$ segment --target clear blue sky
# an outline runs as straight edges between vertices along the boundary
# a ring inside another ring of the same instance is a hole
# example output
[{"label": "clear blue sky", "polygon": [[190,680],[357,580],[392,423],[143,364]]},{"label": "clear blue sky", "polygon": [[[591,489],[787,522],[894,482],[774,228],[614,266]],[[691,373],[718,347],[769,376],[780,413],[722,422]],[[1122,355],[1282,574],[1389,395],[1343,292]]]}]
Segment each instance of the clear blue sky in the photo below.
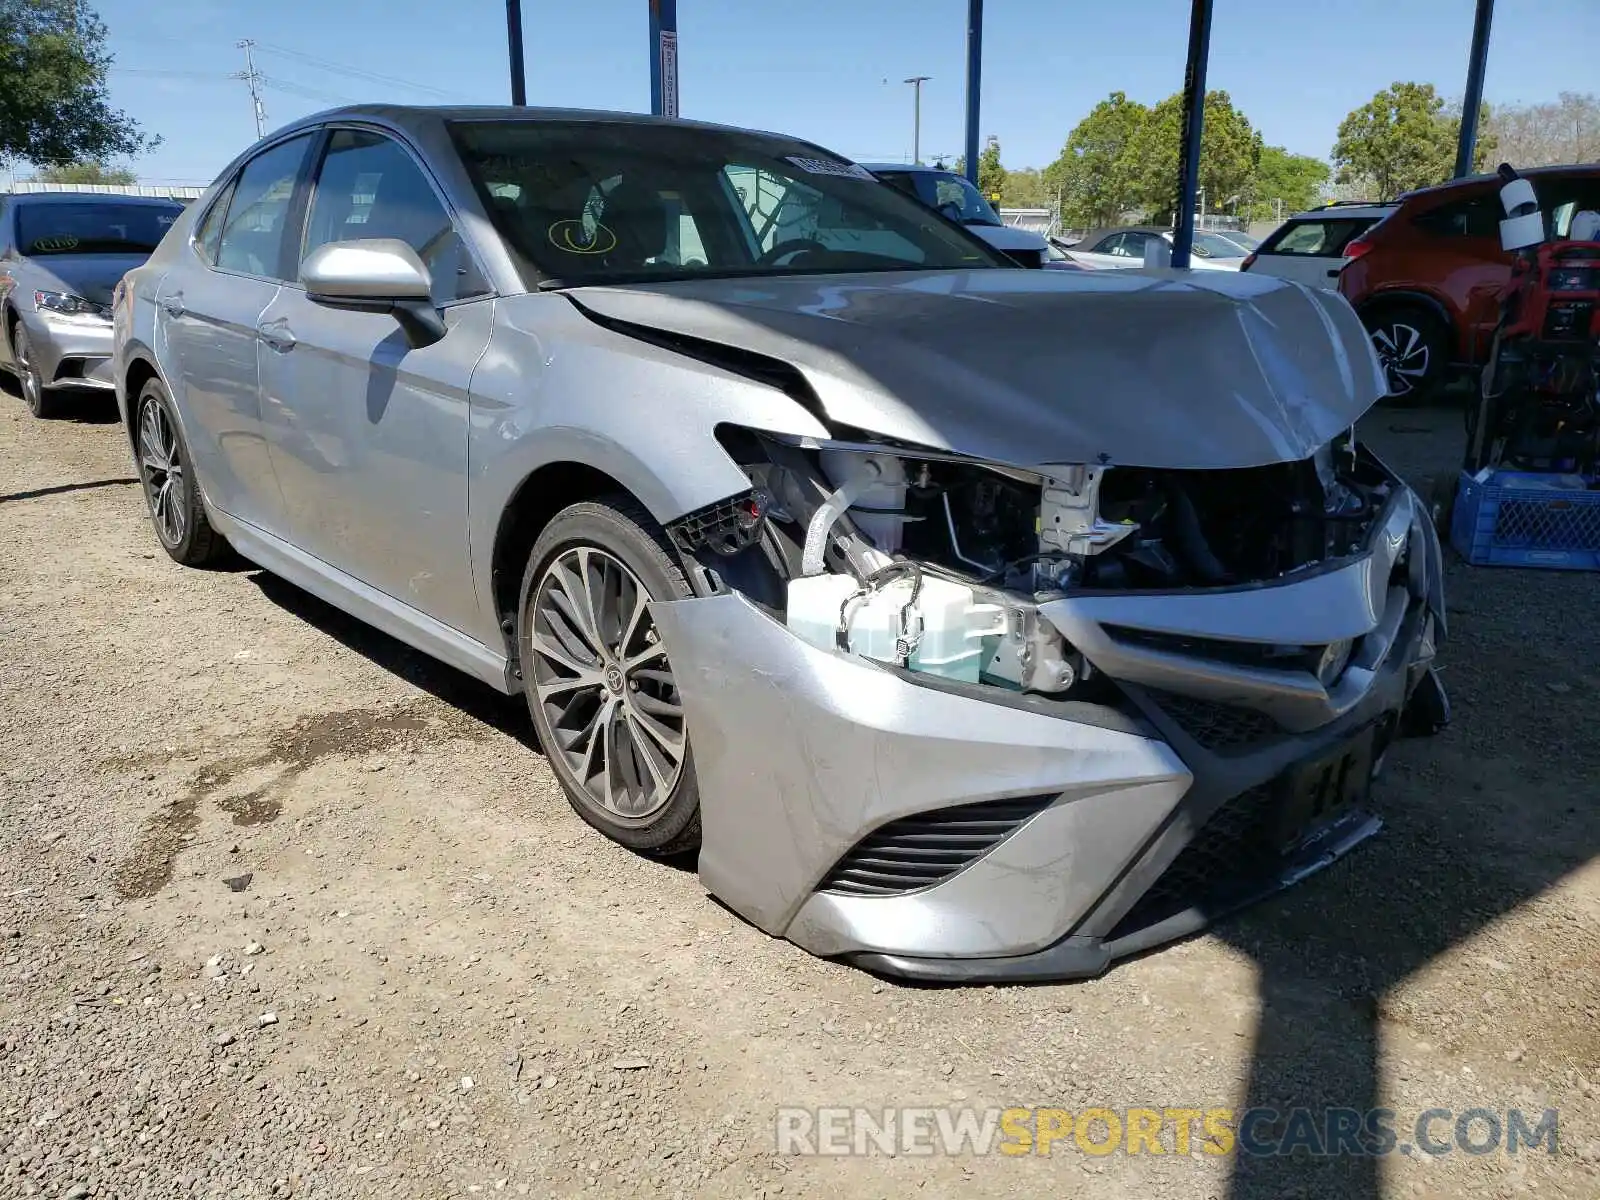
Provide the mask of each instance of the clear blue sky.
[{"label": "clear blue sky", "polygon": [[[266,90],[270,126],[345,100],[500,102],[508,100],[503,4],[496,0],[161,0],[98,0],[116,59],[112,98],[166,143],[135,166],[146,180],[205,183],[254,136],[245,85],[225,77],[243,67],[240,38],[260,41],[259,70],[299,91]],[[679,0],[681,99],[683,115],[798,134],[860,160],[910,158],[912,132],[910,75],[929,75],[923,98],[923,155],[962,150],[966,0]],[[1301,5],[1274,0],[1216,0],[1208,85],[1228,92],[1270,143],[1325,157],[1344,114],[1396,79],[1432,82],[1447,96],[1463,89],[1474,0],[1329,0]],[[1189,0],[987,0],[982,129],[1000,136],[1007,166],[1044,165],[1055,158],[1070,128],[1112,89],[1152,104],[1181,87]],[[647,0],[523,0],[530,103],[648,110]],[[1485,94],[1491,103],[1544,100],[1563,90],[1600,90],[1600,0],[1499,0]],[[422,90],[324,70],[273,47],[434,89]]]}]

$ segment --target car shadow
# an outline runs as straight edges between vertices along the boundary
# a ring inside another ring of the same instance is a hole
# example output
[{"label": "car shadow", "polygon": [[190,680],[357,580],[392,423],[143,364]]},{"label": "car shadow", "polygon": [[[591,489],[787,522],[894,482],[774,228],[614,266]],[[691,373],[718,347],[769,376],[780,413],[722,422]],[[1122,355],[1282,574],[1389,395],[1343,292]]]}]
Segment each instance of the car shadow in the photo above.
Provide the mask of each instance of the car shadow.
[{"label": "car shadow", "polygon": [[[1560,966],[1574,957],[1555,931],[1516,971],[1549,971],[1548,991],[1579,1003],[1524,1006],[1542,991],[1525,981],[1492,1005],[1494,977],[1476,983],[1464,947],[1600,855],[1600,813],[1591,784],[1600,751],[1593,736],[1561,733],[1584,718],[1577,701],[1600,670],[1595,640],[1577,630],[1544,633],[1530,646],[1541,613],[1592,611],[1600,578],[1572,573],[1473,568],[1451,558],[1445,583],[1451,628],[1440,659],[1454,709],[1452,726],[1436,738],[1397,743],[1372,800],[1386,828],[1346,859],[1282,896],[1218,925],[1212,933],[1249,956],[1258,968],[1260,1013],[1242,1108],[1274,1110],[1257,1128],[1256,1146],[1271,1146],[1296,1128],[1291,1110],[1306,1109],[1322,1142],[1330,1108],[1365,1114],[1393,1102],[1398,1059],[1459,1045],[1528,1065],[1507,1068],[1520,1079],[1560,1080],[1570,1062],[1600,1061],[1600,1036],[1582,1014],[1597,1002],[1580,969]],[[1227,1200],[1376,1200],[1386,1193],[1378,1155],[1355,1153],[1318,1155],[1249,1153],[1242,1144],[1235,1154]],[[1407,478],[1456,470],[1460,443],[1443,435],[1461,427],[1459,408],[1375,411],[1362,435]],[[1394,1112],[1395,1153],[1417,1154],[1416,1119],[1431,1104],[1460,1111],[1460,1088],[1445,1076],[1415,1109]],[[1468,978],[1470,994],[1433,996],[1419,1013],[1409,994],[1419,975],[1440,970],[1447,955],[1453,976]],[[1454,1122],[1439,1121],[1428,1130],[1437,1141],[1447,1138]],[[1510,1087],[1490,1104],[1516,1108]],[[1532,1051],[1516,1039],[1543,1038]]]},{"label": "car shadow", "polygon": [[[52,395],[61,402],[58,412],[49,420],[66,424],[103,425],[114,424],[121,420],[114,395],[107,391],[95,389],[63,390]],[[19,383],[9,372],[0,371],[0,393],[19,404],[24,404]]]},{"label": "car shadow", "polygon": [[538,752],[539,744],[521,698],[505,695],[327,603],[291,583],[252,565],[250,579],[269,601],[332,638],[393,675],[429,693],[436,698]]}]

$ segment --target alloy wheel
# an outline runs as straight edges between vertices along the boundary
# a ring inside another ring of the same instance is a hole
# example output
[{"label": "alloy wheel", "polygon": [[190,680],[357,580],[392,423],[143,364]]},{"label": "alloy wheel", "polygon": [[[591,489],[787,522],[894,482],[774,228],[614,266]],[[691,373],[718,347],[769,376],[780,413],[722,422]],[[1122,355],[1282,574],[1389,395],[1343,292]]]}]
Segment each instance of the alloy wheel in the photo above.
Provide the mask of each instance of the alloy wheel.
[{"label": "alloy wheel", "polygon": [[1372,340],[1385,373],[1391,396],[1407,396],[1419,388],[1428,375],[1431,355],[1430,346],[1420,330],[1409,324],[1394,322],[1373,331]]},{"label": "alloy wheel", "polygon": [[19,326],[15,329],[14,342],[14,350],[20,383],[24,399],[31,411],[37,414],[43,409],[43,386],[42,381],[32,362],[30,345],[26,332]]},{"label": "alloy wheel", "polygon": [[186,525],[186,498],[184,490],[184,470],[176,436],[171,420],[164,407],[155,398],[146,398],[140,414],[138,445],[147,498],[159,533],[166,546],[177,546],[182,540]]},{"label": "alloy wheel", "polygon": [[631,824],[645,824],[668,804],[682,774],[687,747],[681,700],[661,640],[649,613],[650,596],[636,574],[611,552],[582,544],[560,553],[545,569],[535,591],[529,635],[530,682],[557,744],[546,749],[560,757],[591,803],[612,818]]}]

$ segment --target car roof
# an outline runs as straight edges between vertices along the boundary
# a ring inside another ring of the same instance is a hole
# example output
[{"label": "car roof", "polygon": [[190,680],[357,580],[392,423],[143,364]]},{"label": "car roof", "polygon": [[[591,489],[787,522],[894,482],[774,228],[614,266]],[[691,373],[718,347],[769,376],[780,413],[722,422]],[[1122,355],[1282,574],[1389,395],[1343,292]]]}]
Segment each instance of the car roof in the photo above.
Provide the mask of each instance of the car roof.
[{"label": "car roof", "polygon": [[1335,218],[1342,217],[1359,219],[1365,217],[1377,218],[1386,215],[1398,207],[1400,201],[1384,202],[1350,202],[1346,201],[1326,204],[1294,214],[1288,219],[1296,221],[1321,218]]},{"label": "car roof", "polygon": [[170,197],[125,195],[116,193],[79,192],[53,192],[29,192],[9,194],[5,197],[9,203],[20,206],[42,203],[80,203],[113,201],[138,205],[169,206],[174,205],[183,206],[183,201]]},{"label": "car roof", "polygon": [[[1499,177],[1494,172],[1467,176],[1425,188],[1415,189],[1401,195],[1401,201],[1445,195],[1456,189],[1469,190],[1499,183]],[[1561,164],[1519,169],[1517,174],[1535,182],[1544,178],[1557,178],[1590,174],[1600,175],[1600,161],[1584,164]]]},{"label": "car roof", "polygon": [[284,127],[279,134],[342,120],[375,119],[410,132],[420,132],[438,122],[469,121],[497,121],[624,124],[645,127],[674,127],[771,136],[797,142],[802,140],[791,136],[709,122],[692,121],[622,111],[501,105],[491,106],[424,106],[381,104],[355,104],[310,114]]}]

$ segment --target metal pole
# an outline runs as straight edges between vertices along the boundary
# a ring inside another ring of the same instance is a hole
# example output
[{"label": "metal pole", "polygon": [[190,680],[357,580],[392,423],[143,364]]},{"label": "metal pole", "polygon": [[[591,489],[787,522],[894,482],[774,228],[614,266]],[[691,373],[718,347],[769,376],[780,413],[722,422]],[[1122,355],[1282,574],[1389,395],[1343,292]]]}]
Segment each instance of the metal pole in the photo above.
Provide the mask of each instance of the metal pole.
[{"label": "metal pole", "polygon": [[526,105],[526,86],[524,60],[524,49],[520,0],[506,0],[507,34],[512,105],[521,107]]},{"label": "metal pole", "polygon": [[1183,97],[1177,206],[1171,264],[1175,268],[1189,268],[1193,240],[1196,196],[1203,127],[1206,75],[1213,0],[1192,0],[1189,43]]},{"label": "metal pole", "polygon": [[1473,173],[1473,164],[1486,64],[1494,0],[1477,0],[1476,12],[1454,173],[1457,179]]},{"label": "metal pole", "polygon": [[678,94],[676,0],[649,0],[651,84],[651,110],[654,115],[675,118],[679,115]]},{"label": "metal pole", "polygon": [[246,71],[232,76],[245,81],[249,87],[258,141],[265,136],[266,114],[260,93],[261,75],[256,71],[253,61],[253,49],[255,42],[249,38],[236,42],[237,47],[244,50],[247,65]]},{"label": "metal pole", "polygon": [[913,160],[914,165],[920,165],[920,91],[922,83],[928,80],[929,76],[914,76],[903,81],[912,86],[914,95]]},{"label": "metal pole", "polygon": [[981,86],[983,16],[983,0],[969,0],[968,8],[966,105],[965,156],[965,172],[967,179],[975,185],[978,180],[979,130]]}]

